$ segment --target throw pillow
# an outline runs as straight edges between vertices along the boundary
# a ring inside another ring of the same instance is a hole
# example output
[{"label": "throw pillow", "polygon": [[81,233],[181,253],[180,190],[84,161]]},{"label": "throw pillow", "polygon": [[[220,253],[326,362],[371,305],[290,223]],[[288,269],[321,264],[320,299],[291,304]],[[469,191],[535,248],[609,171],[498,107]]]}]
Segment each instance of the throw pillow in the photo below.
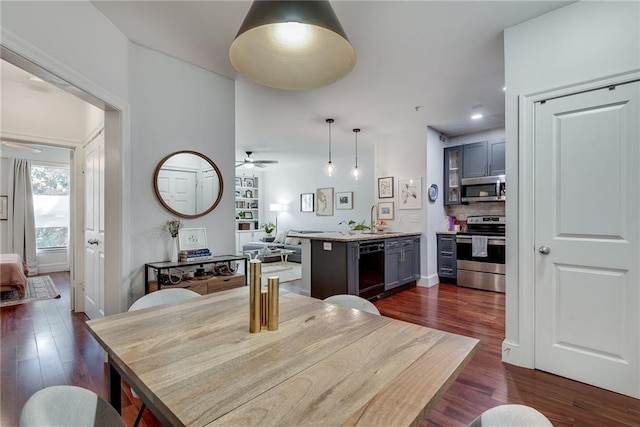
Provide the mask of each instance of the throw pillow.
[{"label": "throw pillow", "polygon": [[288,245],[297,245],[301,244],[301,240],[299,238],[291,237],[287,237],[285,241],[285,244]]},{"label": "throw pillow", "polygon": [[287,232],[279,232],[276,237],[273,243],[285,243],[286,233]]}]

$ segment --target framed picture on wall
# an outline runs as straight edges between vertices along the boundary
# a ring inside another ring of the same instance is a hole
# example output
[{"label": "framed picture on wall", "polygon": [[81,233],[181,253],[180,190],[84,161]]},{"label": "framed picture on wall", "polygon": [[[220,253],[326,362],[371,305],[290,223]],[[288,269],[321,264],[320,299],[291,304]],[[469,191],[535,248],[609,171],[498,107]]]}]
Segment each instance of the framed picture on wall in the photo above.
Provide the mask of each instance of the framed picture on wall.
[{"label": "framed picture on wall", "polygon": [[254,187],[254,179],[251,177],[247,177],[249,178],[244,178],[244,186],[249,187]]},{"label": "framed picture on wall", "polygon": [[399,192],[399,209],[421,209],[422,205],[421,198],[422,194],[421,182],[421,178],[414,178],[410,179],[398,180]]},{"label": "framed picture on wall", "polygon": [[334,189],[332,188],[318,188],[316,191],[316,214],[319,216],[334,216],[334,203],[333,205]]},{"label": "framed picture on wall", "polygon": [[394,202],[379,202],[378,205],[378,214],[377,216],[379,220],[392,220],[394,217]]},{"label": "framed picture on wall", "polygon": [[383,177],[378,179],[378,198],[394,198],[394,186],[393,177]]},{"label": "framed picture on wall", "polygon": [[189,250],[204,249],[208,248],[207,243],[206,228],[183,228],[178,231],[179,247],[181,251],[185,250]]},{"label": "framed picture on wall", "polygon": [[336,209],[353,209],[353,192],[338,192],[340,193],[336,193]]},{"label": "framed picture on wall", "polygon": [[314,194],[312,193],[302,193],[300,196],[300,211],[303,212],[314,212]]}]

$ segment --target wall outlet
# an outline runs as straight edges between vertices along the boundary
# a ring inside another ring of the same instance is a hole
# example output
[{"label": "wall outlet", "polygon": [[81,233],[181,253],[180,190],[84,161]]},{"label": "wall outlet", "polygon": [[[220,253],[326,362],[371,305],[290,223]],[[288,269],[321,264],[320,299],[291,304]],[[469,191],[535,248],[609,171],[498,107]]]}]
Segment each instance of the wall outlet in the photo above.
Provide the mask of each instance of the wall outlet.
[{"label": "wall outlet", "polygon": [[398,221],[399,223],[403,223],[404,221],[404,219],[402,215],[399,215],[398,217]]},{"label": "wall outlet", "polygon": [[410,222],[413,223],[419,223],[420,221],[420,219],[418,215],[411,215],[410,218]]}]

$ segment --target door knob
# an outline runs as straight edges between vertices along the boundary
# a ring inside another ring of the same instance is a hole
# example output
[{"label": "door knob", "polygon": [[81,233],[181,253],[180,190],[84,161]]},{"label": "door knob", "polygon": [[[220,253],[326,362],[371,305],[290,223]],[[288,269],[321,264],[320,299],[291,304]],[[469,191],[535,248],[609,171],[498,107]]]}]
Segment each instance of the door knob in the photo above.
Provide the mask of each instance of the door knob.
[{"label": "door knob", "polygon": [[550,248],[546,246],[540,246],[540,248],[538,249],[541,254],[548,255],[550,252]]},{"label": "door knob", "polygon": [[100,242],[96,239],[90,239],[86,242],[89,244],[94,245],[98,245],[99,243]]}]

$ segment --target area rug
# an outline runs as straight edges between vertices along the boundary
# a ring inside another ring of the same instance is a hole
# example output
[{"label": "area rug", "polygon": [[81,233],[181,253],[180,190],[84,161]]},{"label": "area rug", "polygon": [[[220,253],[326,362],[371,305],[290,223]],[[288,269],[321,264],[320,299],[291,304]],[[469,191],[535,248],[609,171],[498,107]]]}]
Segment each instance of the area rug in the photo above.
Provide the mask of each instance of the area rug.
[{"label": "area rug", "polygon": [[27,285],[24,298],[19,299],[17,289],[0,293],[0,307],[15,305],[29,302],[60,298],[60,294],[52,279],[48,276],[38,276],[27,279]]},{"label": "area rug", "polygon": [[279,282],[282,283],[300,279],[302,279],[301,264],[292,262],[286,262],[284,267],[281,262],[275,262],[271,263],[262,263],[262,282],[263,286],[267,286],[267,278],[273,276],[279,277]]}]

